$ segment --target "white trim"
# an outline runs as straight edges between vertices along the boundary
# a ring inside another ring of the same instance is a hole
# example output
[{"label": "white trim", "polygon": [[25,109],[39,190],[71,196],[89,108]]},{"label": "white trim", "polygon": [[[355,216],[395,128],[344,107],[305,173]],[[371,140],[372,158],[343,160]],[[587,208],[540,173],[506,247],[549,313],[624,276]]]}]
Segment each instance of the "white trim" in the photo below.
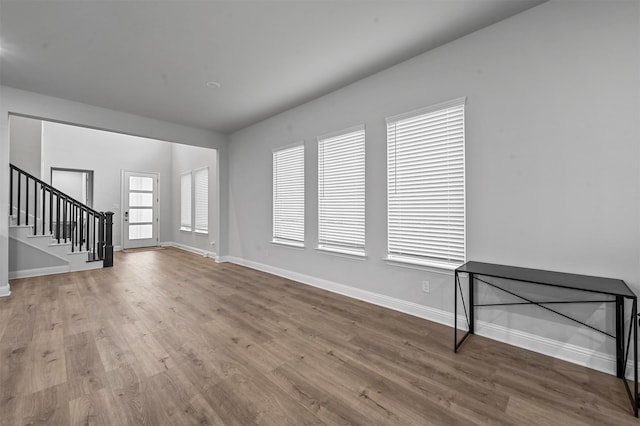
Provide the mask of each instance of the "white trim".
[{"label": "white trim", "polygon": [[32,277],[40,276],[57,274],[71,272],[70,265],[67,264],[58,266],[48,267],[30,269],[14,271],[9,271],[9,279],[16,279]]},{"label": "white trim", "polygon": [[198,248],[190,246],[175,242],[161,242],[159,245],[163,247],[172,247],[176,248],[193,253],[206,257],[217,259],[216,253]]},{"label": "white trim", "polygon": [[275,245],[293,248],[301,249],[305,249],[305,247],[304,242],[292,242],[281,240],[271,240],[270,243]]},{"label": "white trim", "polygon": [[305,145],[305,141],[304,139],[296,142],[293,142],[289,144],[281,146],[273,147],[272,149],[272,153],[278,152],[279,151],[288,149],[300,146],[300,145],[304,146]]},{"label": "white trim", "polygon": [[328,139],[338,136],[342,135],[356,132],[361,131],[366,131],[365,124],[359,124],[351,127],[336,131],[333,131],[316,137],[316,142],[320,142],[321,140]]},{"label": "white trim", "polygon": [[9,283],[3,284],[5,285],[0,286],[0,297],[7,297],[11,295],[11,292]]},{"label": "white trim", "polygon": [[346,258],[357,260],[366,260],[368,257],[365,251],[360,251],[338,248],[336,248],[329,246],[318,245],[315,250],[321,253]]},{"label": "white trim", "polygon": [[387,124],[416,116],[422,115],[437,111],[448,108],[460,106],[466,106],[466,96],[462,97],[443,102],[403,113],[392,116],[386,118],[386,122]]},{"label": "white trim", "polygon": [[127,248],[140,248],[135,246],[131,247],[124,247],[125,243],[132,241],[125,238],[125,223],[124,216],[125,206],[127,211],[130,210],[127,191],[128,185],[125,178],[127,173],[139,175],[146,175],[155,179],[155,190],[152,192],[155,197],[153,211],[156,214],[153,222],[156,235],[149,239],[154,240],[154,246],[158,246],[161,236],[161,216],[160,201],[161,195],[160,180],[161,176],[160,172],[140,172],[127,169],[121,169],[121,187],[120,230],[122,247]]},{"label": "white trim", "polygon": [[[209,166],[205,166],[196,168],[191,171],[192,177],[192,212],[193,218],[192,223],[193,233],[201,235],[208,235],[209,223],[209,208],[210,204],[208,200],[209,186],[210,179],[209,172]],[[196,215],[197,213],[196,208],[196,204],[198,200],[196,196],[196,189],[197,191],[196,182],[196,173],[204,170],[206,170],[207,174],[207,180],[206,178],[207,186],[207,228],[205,229],[197,227]]]},{"label": "white trim", "polygon": [[435,270],[434,272],[444,273],[453,276],[453,271],[463,264],[453,264],[441,262],[423,260],[395,255],[387,255],[383,260],[393,266],[406,267],[420,269]]},{"label": "white trim", "polygon": [[[268,265],[232,256],[223,256],[215,260],[219,262],[229,262],[265,272],[356,299],[452,327],[454,318],[453,313],[357,288]],[[614,375],[616,370],[616,360],[614,355],[596,351],[532,334],[477,320],[475,334],[576,364]],[[627,377],[632,377],[633,369],[632,362],[628,362]],[[464,321],[464,317],[459,316],[458,321],[459,328]]]}]

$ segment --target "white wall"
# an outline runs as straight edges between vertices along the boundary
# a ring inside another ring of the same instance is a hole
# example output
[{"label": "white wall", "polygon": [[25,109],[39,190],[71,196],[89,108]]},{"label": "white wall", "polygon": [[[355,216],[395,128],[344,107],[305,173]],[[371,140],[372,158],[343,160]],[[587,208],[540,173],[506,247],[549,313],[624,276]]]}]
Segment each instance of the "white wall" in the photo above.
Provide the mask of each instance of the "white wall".
[{"label": "white wall", "polygon": [[16,166],[40,179],[41,162],[40,164],[41,154],[41,122],[39,121],[17,116],[13,116],[10,120],[10,140],[13,141],[13,146],[10,152],[10,162]]},{"label": "white wall", "polygon": [[172,236],[172,226],[171,143],[144,138],[45,121],[42,123],[43,131],[42,157],[43,161],[43,180],[50,184],[51,168],[85,169],[94,171],[94,185],[93,208],[98,211],[113,211],[113,246],[122,248],[121,171],[127,171],[149,173],[158,173],[160,182],[159,186],[160,206],[159,213],[160,221],[159,240]]},{"label": "white wall", "polygon": [[14,239],[10,239],[9,244],[10,249],[9,256],[9,272],[19,277],[19,273],[26,271],[39,271],[46,270],[53,267],[67,266],[67,271],[69,263],[58,257],[45,252],[27,244],[20,240]]},{"label": "white wall", "polygon": [[88,172],[64,170],[52,170],[50,165],[48,169],[50,178],[49,183],[57,189],[78,201],[84,204],[87,204],[87,190],[89,190],[87,183],[87,178]]},{"label": "white wall", "polygon": [[[229,136],[229,199],[230,255],[251,264],[349,287],[351,292],[370,292],[383,298],[448,312],[453,312],[453,280],[451,272],[405,268],[386,264],[386,169],[385,117],[466,95],[467,259],[623,279],[640,295],[640,167],[640,105],[639,4],[635,2],[585,2],[551,1]],[[367,260],[356,260],[317,252],[317,135],[360,124],[366,125],[366,240]],[[271,244],[271,149],[302,140],[306,142],[306,249],[300,250]],[[613,342],[597,338],[553,317],[527,310],[500,313],[482,310],[480,319],[612,354]],[[578,309],[580,316],[612,322],[601,310]],[[430,280],[430,294],[421,292],[421,280]]]},{"label": "white wall", "polygon": [[[167,141],[171,141],[187,145],[215,148],[219,150],[221,183],[221,204],[226,202],[227,174],[226,160],[227,152],[227,137],[218,133],[184,126],[92,106],[62,99],[45,96],[0,85],[0,176],[9,176],[9,114],[16,114],[66,123],[75,124],[132,135]],[[8,280],[8,221],[0,219],[0,296],[9,292]],[[221,215],[220,253],[226,250],[226,227],[227,214],[224,208]],[[0,185],[0,205],[8,205],[9,192],[7,185]]]},{"label": "white wall", "polygon": [[[217,253],[219,229],[219,191],[217,175],[218,163],[216,150],[196,147],[190,147],[174,144],[172,148],[172,170],[171,181],[173,198],[172,209],[173,219],[171,233],[166,240],[185,246],[198,249],[208,253]],[[197,233],[192,231],[180,231],[180,182],[181,174],[208,166],[209,186],[209,230],[208,234]]]}]

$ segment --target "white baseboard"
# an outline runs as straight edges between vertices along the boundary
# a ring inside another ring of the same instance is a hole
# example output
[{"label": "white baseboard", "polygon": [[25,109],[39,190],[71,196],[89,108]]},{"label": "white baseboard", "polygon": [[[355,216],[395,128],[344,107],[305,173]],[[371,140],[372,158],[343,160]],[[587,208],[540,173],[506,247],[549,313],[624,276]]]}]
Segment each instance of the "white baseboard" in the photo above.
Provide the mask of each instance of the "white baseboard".
[{"label": "white baseboard", "polygon": [[0,286],[0,297],[7,297],[11,295],[11,292],[9,283],[7,283]]},{"label": "white baseboard", "polygon": [[9,271],[9,279],[16,279],[32,277],[47,275],[57,274],[70,272],[70,268],[68,264],[64,265],[50,267],[38,268],[23,270],[13,271]]},{"label": "white baseboard", "polygon": [[180,243],[172,242],[161,242],[159,245],[163,247],[172,247],[187,251],[193,253],[201,255],[205,257],[213,258],[217,260],[216,253],[186,245]]},{"label": "white baseboard", "polygon": [[[219,262],[229,262],[265,272],[363,301],[452,327],[455,319],[453,313],[439,309],[352,287],[311,276],[232,256],[222,256],[215,260]],[[477,320],[475,334],[566,361],[610,374],[615,374],[616,368],[616,360],[614,355],[595,351],[536,335]],[[627,371],[627,377],[633,378],[633,365],[629,361]],[[464,316],[458,316],[458,323],[459,329],[465,322]]]}]

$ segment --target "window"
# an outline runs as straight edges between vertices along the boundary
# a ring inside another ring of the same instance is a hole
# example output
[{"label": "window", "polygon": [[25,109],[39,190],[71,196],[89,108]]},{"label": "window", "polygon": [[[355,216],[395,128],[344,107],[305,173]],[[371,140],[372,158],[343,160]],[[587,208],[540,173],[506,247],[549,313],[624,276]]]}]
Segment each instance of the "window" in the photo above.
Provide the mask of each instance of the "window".
[{"label": "window", "polygon": [[180,229],[186,231],[194,231],[200,233],[208,233],[208,168],[206,167],[181,174],[181,225]]},{"label": "window", "polygon": [[194,228],[196,232],[208,233],[208,184],[209,180],[208,173],[208,168],[203,168],[194,171],[193,174],[195,201],[194,199],[195,221],[194,219],[195,226]]},{"label": "window", "polygon": [[319,213],[319,249],[343,252],[351,254],[364,255],[365,241],[365,131],[363,126],[356,129],[351,129],[339,135],[319,138],[318,143],[318,174],[319,184],[318,191]]},{"label": "window", "polygon": [[466,99],[462,98],[429,108],[387,119],[388,165],[388,259],[451,268],[458,266],[465,262],[465,234],[464,105]]},{"label": "window", "polygon": [[181,229],[190,231],[191,229],[191,174],[192,173],[188,172],[181,175]]},{"label": "window", "polygon": [[304,145],[298,145],[294,147],[273,151],[273,242],[303,247],[304,243],[304,194],[305,190],[304,177]]}]

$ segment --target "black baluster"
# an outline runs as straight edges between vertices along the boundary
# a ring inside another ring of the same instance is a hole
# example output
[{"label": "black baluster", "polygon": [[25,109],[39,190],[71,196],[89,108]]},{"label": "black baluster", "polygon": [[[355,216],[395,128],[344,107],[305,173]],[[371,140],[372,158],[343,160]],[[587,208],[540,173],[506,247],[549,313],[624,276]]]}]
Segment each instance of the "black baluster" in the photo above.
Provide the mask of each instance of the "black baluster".
[{"label": "black baluster", "polygon": [[79,207],[76,203],[75,207],[74,222],[73,226],[74,226],[75,245],[76,244],[77,246],[78,242],[78,216],[80,209],[79,211]]},{"label": "black baluster", "polygon": [[51,235],[53,236],[53,194],[51,190],[49,188],[49,230]]},{"label": "black baluster", "polygon": [[83,216],[83,212],[82,208],[80,208],[79,217],[79,241],[78,239],[79,245],[79,251],[82,251],[83,237],[83,228],[82,224]]},{"label": "black baluster", "polygon": [[57,243],[60,244],[60,237],[61,233],[60,224],[61,209],[60,202],[60,194],[56,192],[56,233]]},{"label": "black baluster", "polygon": [[98,256],[99,260],[103,260],[104,258],[104,232],[105,220],[105,216],[104,212],[100,212],[99,220],[98,239]]},{"label": "black baluster", "polygon": [[71,244],[71,251],[74,252],[75,250],[74,228],[75,214],[76,204],[73,200],[70,205],[70,210],[69,231],[69,236]]},{"label": "black baluster", "polygon": [[21,173],[18,173],[17,192],[18,190],[17,201],[17,226],[20,226],[21,223],[20,218],[21,198]]},{"label": "black baluster", "polygon": [[93,253],[92,259],[95,260],[96,260],[96,246],[97,242],[96,237],[96,217],[94,213],[93,215],[92,223],[93,231],[93,239],[92,243]]},{"label": "black baluster", "polygon": [[11,166],[10,173],[10,206],[9,215],[12,216],[13,216],[13,179],[14,171],[12,167]]},{"label": "black baluster", "polygon": [[37,199],[38,193],[37,186],[37,182],[38,181],[34,180],[34,205],[33,209],[34,213],[34,222],[33,235],[37,235]]},{"label": "black baluster", "polygon": [[26,181],[25,184],[25,199],[26,203],[25,210],[25,225],[29,226],[29,177],[25,176]]},{"label": "black baluster", "polygon": [[42,235],[45,235],[45,229],[46,203],[45,188],[41,183],[42,197],[42,214],[41,218],[42,222]]},{"label": "black baluster", "polygon": [[66,244],[67,240],[67,211],[68,199],[65,197],[63,201],[63,227],[62,231],[63,235],[63,239]]},{"label": "black baluster", "polygon": [[86,228],[86,234],[85,247],[87,251],[90,251],[89,245],[90,241],[90,219],[89,212],[87,209]]}]

